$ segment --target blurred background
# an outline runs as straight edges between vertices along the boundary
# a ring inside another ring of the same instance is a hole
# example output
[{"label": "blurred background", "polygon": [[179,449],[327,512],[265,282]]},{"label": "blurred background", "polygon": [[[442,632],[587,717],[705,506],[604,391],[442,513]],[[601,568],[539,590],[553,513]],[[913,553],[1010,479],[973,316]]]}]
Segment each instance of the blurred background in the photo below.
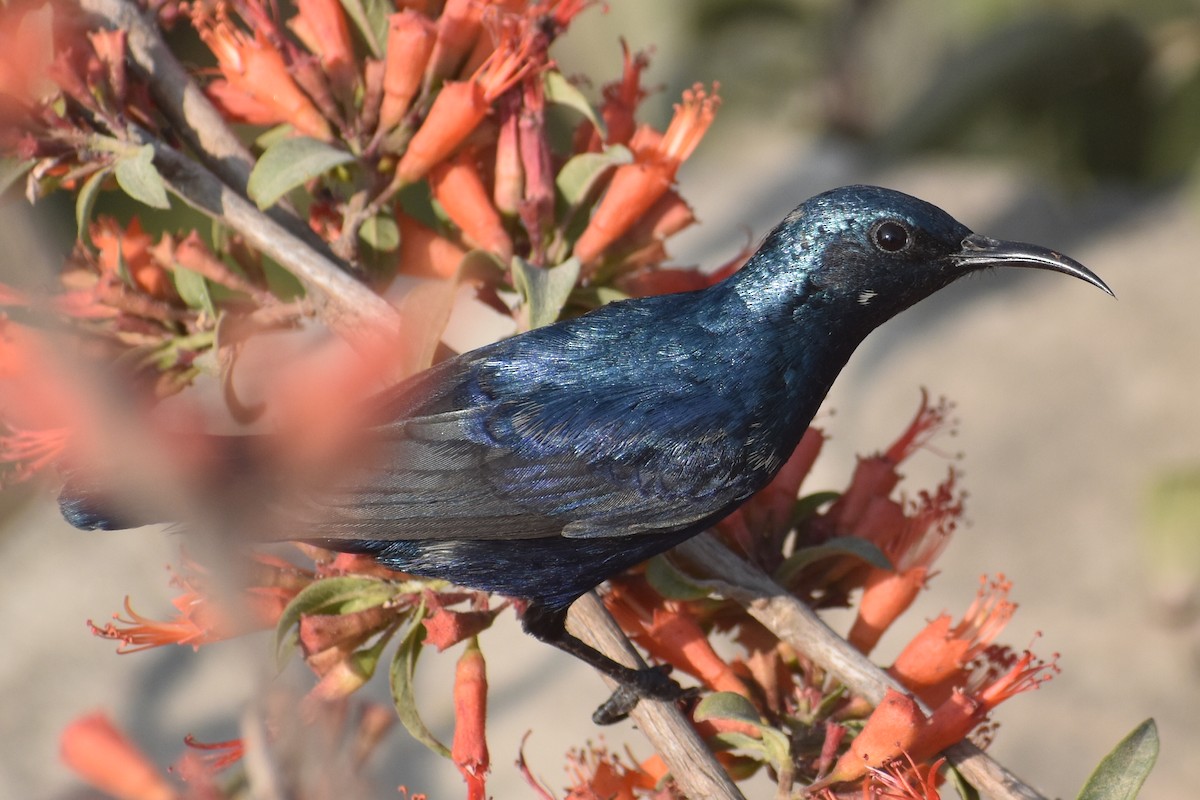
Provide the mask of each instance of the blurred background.
[{"label": "blurred background", "polygon": [[[620,39],[653,53],[647,83],[662,88],[643,108],[660,128],[681,90],[696,81],[720,81],[724,104],[711,131],[678,179],[703,224],[672,241],[676,263],[716,267],[759,238],[802,199],[833,186],[864,181],[898,188],[940,205],[978,232],[1060,248],[1097,271],[1119,299],[1047,273],[988,275],[952,287],[878,331],[851,361],[817,422],[832,436],[805,491],[842,487],[857,455],[885,447],[916,411],[921,386],[957,402],[958,436],[913,459],[906,484],[912,492],[933,485],[961,452],[971,525],[959,531],[908,624],[885,637],[877,657],[885,664],[925,620],[944,610],[961,617],[984,573],[1009,576],[1020,609],[1001,641],[1061,655],[1061,676],[1000,708],[992,755],[1050,797],[1073,797],[1102,755],[1145,717],[1157,718],[1163,752],[1142,796],[1185,800],[1200,788],[1200,370],[1198,151],[1200,147],[1200,12],[1191,1],[989,0],[950,4],[924,0],[610,0],[608,12],[586,11],[554,51],[565,72],[604,82],[620,74]],[[273,673],[266,636],[190,650],[177,648],[124,657],[86,631],[83,620],[105,621],[128,593],[143,613],[162,614],[171,595],[163,565],[177,560],[178,541],[153,531],[84,535],[63,524],[46,494],[28,486],[5,501],[0,547],[0,609],[7,635],[0,671],[0,796],[86,798],[57,762],[57,736],[67,721],[92,708],[105,708],[165,765],[178,756],[185,733],[213,741],[235,736],[241,706]],[[587,717],[606,692],[577,662],[520,636],[511,620],[483,639],[492,687],[492,795],[498,798],[530,796],[513,764],[522,734],[532,730],[524,752],[535,774],[560,789],[564,750],[600,736]],[[373,765],[387,797],[398,782],[436,798],[462,796],[457,772],[397,731]],[[430,660],[418,678],[428,723],[447,741],[453,725],[447,660]],[[609,747],[650,751],[626,725],[602,732]]]}]

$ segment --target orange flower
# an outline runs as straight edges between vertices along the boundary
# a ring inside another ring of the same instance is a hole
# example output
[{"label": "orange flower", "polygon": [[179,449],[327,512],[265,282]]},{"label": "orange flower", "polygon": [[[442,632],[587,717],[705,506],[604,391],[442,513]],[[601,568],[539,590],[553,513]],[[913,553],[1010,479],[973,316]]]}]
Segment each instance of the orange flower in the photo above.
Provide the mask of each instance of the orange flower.
[{"label": "orange flower", "polygon": [[111,279],[118,280],[123,269],[138,289],[157,299],[167,299],[175,297],[174,285],[167,271],[154,257],[151,237],[144,232],[138,218],[134,217],[124,230],[113,217],[101,216],[91,224],[89,230],[92,241],[100,251],[98,261],[102,274]]},{"label": "orange flower", "polygon": [[383,84],[383,100],[380,108],[378,130],[385,133],[396,127],[404,117],[419,89],[434,43],[434,24],[422,15],[409,9],[389,16],[389,27]]},{"label": "orange flower", "polygon": [[941,796],[937,789],[940,778],[938,773],[947,760],[943,758],[930,765],[922,765],[915,762],[906,752],[901,758],[893,759],[881,768],[871,768],[869,775],[863,786],[863,800],[940,800]]},{"label": "orange flower", "polygon": [[171,621],[157,621],[133,611],[128,597],[123,601],[127,620],[114,613],[115,624],[111,622],[100,628],[89,620],[88,625],[95,635],[121,642],[116,652],[124,654],[170,644],[190,645],[196,650],[202,645],[244,634],[252,630],[273,627],[283,607],[307,583],[306,574],[288,564],[267,558],[257,559],[259,586],[247,590],[248,610],[252,613],[245,618],[232,619],[226,610],[200,589],[205,572],[197,563],[185,557],[182,569],[172,577],[172,584],[184,590],[171,601],[179,616]]},{"label": "orange flower", "polygon": [[44,468],[57,462],[65,452],[72,432],[66,428],[55,428],[39,430],[24,430],[0,423],[0,461],[5,471],[0,473],[0,488],[8,484],[26,480]]},{"label": "orange flower", "polygon": [[631,577],[613,583],[605,599],[605,604],[626,633],[656,659],[683,670],[697,678],[714,691],[731,691],[750,699],[750,692],[728,663],[715,652],[706,634],[692,614],[682,604],[662,600],[641,577]]},{"label": "orange flower", "polygon": [[647,53],[641,52],[631,56],[627,42],[622,38],[621,43],[623,58],[623,72],[620,80],[602,87],[603,103],[601,107],[601,115],[607,129],[607,143],[628,144],[632,138],[636,129],[635,114],[638,106],[648,93],[640,84],[641,73],[650,65]]},{"label": "orange flower", "polygon": [[464,151],[457,156],[434,167],[428,177],[433,195],[449,217],[462,231],[468,243],[497,255],[506,264],[512,258],[513,245],[491,200],[480,176],[474,155]]},{"label": "orange flower", "polygon": [[941,614],[925,627],[902,651],[888,672],[933,708],[947,699],[955,687],[962,687],[971,671],[971,662],[982,655],[1011,618],[1017,606],[1007,599],[1012,584],[1001,577],[989,583],[985,576],[975,599],[959,623],[952,627],[949,615]]},{"label": "orange flower", "polygon": [[342,95],[348,96],[357,81],[357,66],[348,24],[340,0],[297,0],[298,14],[289,21],[288,26],[311,52],[319,56],[322,65],[333,84]]},{"label": "orange flower", "polygon": [[569,764],[568,768],[571,784],[566,800],[633,800],[647,790],[653,789],[662,776],[661,763],[649,758],[643,765],[627,766],[618,755],[611,754],[605,747],[590,745],[587,751],[578,750],[568,753]]},{"label": "orange flower", "polygon": [[413,218],[398,212],[396,216],[401,236],[399,267],[401,273],[412,276],[451,279],[457,274],[459,266],[466,254],[461,247]]},{"label": "orange flower", "polygon": [[855,780],[864,775],[872,768],[878,768],[905,752],[912,752],[923,733],[928,720],[913,698],[889,688],[884,698],[868,718],[862,730],[845,753],[839,758],[831,772],[820,782],[824,785]]},{"label": "orange flower", "polygon": [[911,751],[916,761],[923,761],[962,740],[978,725],[984,721],[989,713],[1002,702],[1018,694],[1036,689],[1059,672],[1056,654],[1049,663],[1039,660],[1029,651],[1025,651],[1008,672],[975,692],[954,691],[932,714],[927,727],[916,746]]},{"label": "orange flower", "polygon": [[328,122],[305,93],[298,87],[291,74],[291,67],[262,30],[256,29],[252,37],[238,28],[229,18],[226,5],[218,5],[214,14],[205,4],[193,4],[193,24],[201,38],[217,58],[219,68],[224,78],[210,83],[205,91],[230,115],[244,122],[267,125],[289,123],[300,133],[326,141],[334,137]]},{"label": "orange flower", "polygon": [[457,74],[458,68],[470,53],[482,30],[482,18],[486,3],[479,0],[447,0],[441,15],[438,19],[436,39],[427,69],[427,82],[433,84],[440,80]]},{"label": "orange flower", "polygon": [[514,92],[502,96],[498,102],[499,122],[495,154],[493,198],[496,208],[505,215],[517,214],[524,195],[524,171],[519,143],[521,116],[522,96]]},{"label": "orange flower", "polygon": [[454,693],[455,727],[450,756],[468,784],[468,800],[482,800],[486,798],[485,776],[489,769],[489,755],[485,736],[487,689],[486,666],[477,639],[472,639],[457,663]]},{"label": "orange flower", "polygon": [[120,641],[117,652],[124,654],[170,644],[189,644],[197,650],[201,645],[228,638],[235,634],[228,630],[223,617],[214,614],[214,610],[203,595],[193,591],[189,591],[171,600],[180,614],[174,621],[158,621],[143,616],[132,610],[128,596],[124,599],[124,607],[129,619],[122,619],[117,613],[112,616],[122,627],[110,622],[102,628],[88,620],[88,625],[94,634],[106,638]]},{"label": "orange flower", "polygon": [[526,36],[519,39],[510,36],[505,38],[490,57],[469,80],[461,82],[447,82],[436,97],[426,118],[411,140],[396,169],[395,185],[407,185],[424,177],[431,168],[452,154],[485,118],[493,102],[531,70],[539,67],[539,63],[531,58],[531,42]]},{"label": "orange flower", "polygon": [[93,787],[121,800],[172,800],[180,796],[167,782],[147,756],[114,725],[104,713],[97,712],[74,720],[60,736],[60,755],[68,767]]},{"label": "orange flower", "polygon": [[[719,102],[716,83],[710,96],[699,83],[684,92],[681,104],[677,104],[674,118],[660,140],[640,145],[634,136],[635,162],[617,167],[606,193],[574,248],[574,253],[585,264],[595,261],[611,243],[620,237],[667,192],[680,165],[690,156],[713,121]],[[656,140],[658,136],[646,135],[643,139]]]},{"label": "orange flower", "polygon": [[[954,493],[955,472],[951,471],[948,479],[940,485],[934,494],[922,493],[911,514],[903,514],[897,524],[885,525],[873,530],[870,537],[878,544],[893,566],[892,570],[873,567],[868,571],[855,622],[847,639],[865,654],[870,652],[890,625],[909,607],[925,583],[931,564],[945,548],[962,512],[962,499]],[[887,504],[877,504],[875,508],[891,510]]]}]

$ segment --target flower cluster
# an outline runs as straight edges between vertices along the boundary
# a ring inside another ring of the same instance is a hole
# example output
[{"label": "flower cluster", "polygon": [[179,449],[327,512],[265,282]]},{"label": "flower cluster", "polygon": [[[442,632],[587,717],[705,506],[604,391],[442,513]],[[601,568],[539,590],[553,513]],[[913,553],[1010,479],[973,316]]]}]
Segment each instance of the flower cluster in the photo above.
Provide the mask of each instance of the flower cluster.
[{"label": "flower cluster", "polygon": [[[674,183],[679,167],[699,145],[720,106],[715,87],[687,87],[661,130],[639,120],[648,56],[623,49],[621,73],[592,101],[555,64],[551,48],[593,0],[399,0],[365,5],[328,0],[159,0],[146,4],[160,27],[189,26],[210,57],[189,75],[146,69],[134,32],[94,23],[62,3],[21,0],[0,9],[0,154],[7,159],[3,188],[20,183],[30,203],[60,190],[74,194],[79,235],[50,292],[36,281],[0,290],[0,480],[14,483],[56,464],[71,475],[113,453],[107,407],[60,357],[65,350],[121,380],[120,406],[152,434],[160,425],[144,413],[205,379],[219,385],[226,407],[190,406],[194,428],[259,419],[267,408],[307,431],[288,453],[259,454],[273,479],[302,481],[354,427],[346,397],[366,398],[379,384],[431,365],[455,299],[470,296],[527,328],[622,297],[702,288],[737,270],[745,255],[708,271],[668,266],[667,241],[696,220]],[[891,693],[874,711],[730,602],[711,598],[663,559],[614,579],[604,599],[624,629],[652,658],[696,679],[708,695],[691,717],[735,779],[767,767],[787,794],[795,783],[819,782],[826,794],[861,791],[865,797],[937,797],[938,751],[975,731],[996,704],[1047,679],[1053,667],[993,643],[1013,609],[1003,578],[987,584],[961,622],[941,615],[900,654],[890,671],[912,694]],[[316,677],[299,713],[308,721],[335,707],[359,754],[371,751],[387,727],[373,711],[347,722],[347,699],[386,664],[398,717],[410,734],[453,762],[473,799],[486,797],[490,757],[486,738],[487,676],[480,636],[507,607],[481,594],[384,570],[368,559],[301,546],[286,559],[261,554],[242,573],[247,585],[234,593],[191,559],[175,574],[177,618],[160,622],[132,609],[93,630],[126,653],[166,644],[202,645],[257,630],[273,628],[280,656],[298,652]],[[914,423],[885,453],[862,460],[845,492],[797,496],[825,438],[811,430],[772,484],[719,526],[725,541],[814,606],[858,604],[849,640],[867,655],[922,588],[963,511],[955,471],[933,491],[898,498],[899,466],[945,425],[949,408],[924,401]],[[387,300],[404,318],[386,365],[372,353],[330,367],[320,347],[272,373],[266,402],[244,403],[236,378],[248,348],[270,330],[339,326],[324,291],[339,278]],[[83,778],[120,798],[226,797],[212,775],[263,741],[196,744],[177,768],[187,787],[169,782],[103,717],[89,715],[63,734],[63,757]],[[625,758],[594,747],[571,756],[569,798],[670,797],[677,793],[660,758]],[[422,649],[464,645],[455,670],[455,731],[450,747],[437,740],[418,715],[412,681]],[[160,456],[179,461],[185,487],[207,486],[195,448],[168,446]],[[204,192],[200,175],[257,204],[262,214],[234,213]],[[319,278],[288,253],[297,246],[325,261],[332,273]],[[268,718],[266,739],[285,739],[289,725]],[[194,114],[204,96],[212,116]]]}]

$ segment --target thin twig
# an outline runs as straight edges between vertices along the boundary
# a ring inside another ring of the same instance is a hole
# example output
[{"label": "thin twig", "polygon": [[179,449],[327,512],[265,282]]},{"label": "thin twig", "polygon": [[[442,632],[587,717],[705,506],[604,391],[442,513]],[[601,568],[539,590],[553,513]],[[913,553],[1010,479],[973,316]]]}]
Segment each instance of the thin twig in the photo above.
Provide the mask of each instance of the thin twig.
[{"label": "thin twig", "polygon": [[[877,705],[890,687],[906,693],[903,687],[826,625],[807,605],[778,585],[759,569],[737,556],[707,532],[682,544],[674,551],[705,578],[708,586],[745,607],[749,613],[781,639],[836,677],[854,693]],[[947,750],[946,754],[965,777],[986,796],[1004,800],[1047,800],[1043,796],[973,745],[963,742]]]},{"label": "thin twig", "polygon": [[[632,712],[633,719],[664,760],[676,782],[687,797],[720,800],[745,800],[743,796],[689,722],[675,706],[668,703],[642,700]],[[572,605],[568,619],[568,627],[588,644],[617,661],[636,668],[645,667],[644,663],[594,592],[589,592]],[[616,685],[606,678],[610,686]]]}]

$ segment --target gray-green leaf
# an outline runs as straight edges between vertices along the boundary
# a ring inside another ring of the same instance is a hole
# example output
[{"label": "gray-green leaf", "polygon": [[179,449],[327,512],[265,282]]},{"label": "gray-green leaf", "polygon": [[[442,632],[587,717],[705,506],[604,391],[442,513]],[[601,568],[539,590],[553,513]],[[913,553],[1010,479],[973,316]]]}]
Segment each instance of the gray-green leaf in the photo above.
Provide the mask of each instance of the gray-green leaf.
[{"label": "gray-green leaf", "polygon": [[419,620],[423,614],[417,613],[411,627],[399,645],[389,671],[389,681],[395,707],[400,720],[408,732],[418,741],[440,756],[450,757],[450,750],[438,740],[428,728],[419,715],[416,704],[413,682],[417,660],[421,650],[425,629]]},{"label": "gray-green leaf", "polygon": [[1147,719],[1122,740],[1101,762],[1092,774],[1078,796],[1078,800],[1133,800],[1138,794],[1156,761],[1160,749],[1156,725],[1153,719]]},{"label": "gray-green leaf", "polygon": [[607,138],[606,130],[602,120],[598,118],[586,97],[557,70],[548,70],[544,73],[543,84],[546,99],[550,102],[566,106],[576,110],[588,119],[596,128],[602,138]]},{"label": "gray-green leaf", "polygon": [[174,284],[181,298],[188,307],[204,311],[211,317],[215,317],[216,313],[206,277],[192,270],[177,265],[173,271]]},{"label": "gray-green leaf", "polygon": [[513,257],[512,270],[514,283],[525,304],[529,328],[536,328],[554,322],[559,316],[577,281],[581,265],[577,258],[572,258],[553,268],[540,268],[518,257]]},{"label": "gray-green leaf", "polygon": [[583,153],[575,155],[564,164],[555,179],[556,186],[565,201],[572,207],[582,202],[598,179],[611,167],[631,163],[633,159],[631,151],[622,145],[611,145],[598,153]]},{"label": "gray-green leaf", "polygon": [[400,233],[396,222],[391,216],[383,215],[376,215],[366,220],[359,230],[359,235],[363,242],[375,250],[381,252],[392,252],[399,248],[400,242]]},{"label": "gray-green leaf", "polygon": [[170,207],[164,181],[153,162],[155,148],[150,143],[137,148],[131,155],[119,158],[115,166],[115,176],[119,186],[131,197],[153,208],[166,209]]},{"label": "gray-green leaf", "polygon": [[100,169],[89,177],[82,186],[76,199],[76,206],[77,238],[85,242],[89,241],[88,224],[91,218],[93,209],[101,187],[103,183],[108,177],[110,173],[110,169]]},{"label": "gray-green leaf", "polygon": [[277,141],[268,148],[257,161],[250,175],[246,192],[257,204],[260,209],[266,209],[275,203],[286,193],[337,166],[353,161],[353,155],[346,151],[309,137],[294,137]]},{"label": "gray-green leaf", "polygon": [[816,561],[835,556],[848,555],[858,558],[879,569],[889,570],[895,568],[877,545],[865,539],[852,536],[843,536],[831,539],[820,545],[803,548],[795,552],[778,567],[774,576],[777,581],[786,585],[804,567]]}]

